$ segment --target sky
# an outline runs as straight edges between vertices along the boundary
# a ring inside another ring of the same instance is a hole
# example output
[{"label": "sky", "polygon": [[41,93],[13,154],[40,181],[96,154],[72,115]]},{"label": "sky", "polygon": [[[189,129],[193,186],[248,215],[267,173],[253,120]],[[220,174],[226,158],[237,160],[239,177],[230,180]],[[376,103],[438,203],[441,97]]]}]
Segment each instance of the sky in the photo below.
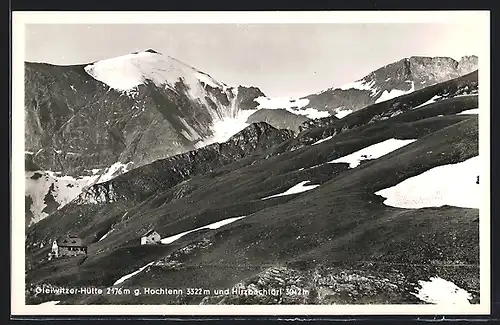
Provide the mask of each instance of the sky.
[{"label": "sky", "polygon": [[200,70],[229,85],[257,86],[269,97],[299,97],[344,84],[361,78],[380,67],[409,56],[447,56],[458,60],[461,56],[475,54],[474,49],[479,47],[478,29],[472,24],[433,23],[407,24],[396,23],[348,24],[321,23],[317,24],[109,24],[41,24],[25,25],[25,61],[42,62],[61,65],[82,64],[144,50],[152,49],[175,58]]}]

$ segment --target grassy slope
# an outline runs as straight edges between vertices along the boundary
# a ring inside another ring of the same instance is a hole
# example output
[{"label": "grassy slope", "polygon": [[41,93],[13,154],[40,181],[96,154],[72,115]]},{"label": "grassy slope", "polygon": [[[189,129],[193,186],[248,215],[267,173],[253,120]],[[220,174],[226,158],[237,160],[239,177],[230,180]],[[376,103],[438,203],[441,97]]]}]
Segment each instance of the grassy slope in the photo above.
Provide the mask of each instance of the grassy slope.
[{"label": "grassy slope", "polygon": [[[149,285],[157,287],[172,285],[215,288],[228,287],[239,280],[261,270],[263,265],[286,263],[297,265],[353,266],[357,263],[377,260],[385,263],[426,264],[435,260],[445,263],[449,260],[478,265],[478,260],[476,210],[447,207],[432,209],[408,210],[385,207],[373,193],[440,164],[461,161],[477,154],[477,117],[459,116],[463,121],[424,137],[418,141],[380,159],[368,162],[353,170],[345,170],[340,173],[322,173],[318,167],[316,177],[295,171],[270,177],[263,181],[257,174],[260,165],[261,172],[269,169],[267,164],[256,164],[221,175],[215,182],[193,179],[207,185],[179,200],[167,203],[154,210],[145,202],[123,228],[118,228],[105,240],[89,248],[90,256],[81,266],[75,259],[72,267],[65,266],[64,272],[48,271],[46,279],[40,276],[45,273],[43,268],[28,276],[29,281],[58,283],[62,285],[110,285],[117,279],[162,256],[169,254],[177,245],[171,245],[149,248],[137,246],[138,238],[131,235],[145,223],[154,224],[164,237],[229,217],[258,211],[249,217],[207,235],[216,243],[201,254],[190,258],[187,264],[193,266],[178,272],[161,272],[145,279],[139,274],[126,285]],[[268,191],[275,187],[271,192],[280,192],[303,179],[323,183],[318,189],[303,194],[263,201],[258,198],[273,194]],[[107,246],[122,247],[94,255],[96,251]],[[349,144],[357,143],[354,139],[350,139]],[[440,223],[432,223],[438,217]]]},{"label": "grassy slope", "polygon": [[[208,238],[212,245],[184,256],[183,267],[180,271],[153,267],[127,281],[126,286],[227,288],[271,265],[285,265],[306,270],[319,267],[358,268],[361,264],[368,272],[386,272],[397,269],[414,282],[437,273],[466,289],[478,290],[478,210],[447,207],[410,210],[386,207],[382,199],[372,193],[439,165],[461,161],[478,154],[478,136],[477,115],[454,115],[474,105],[472,97],[460,97],[403,113],[395,117],[359,126],[336,135],[332,140],[271,156],[244,158],[209,173],[192,178],[153,196],[128,210],[110,204],[100,211],[106,230],[115,222],[113,231],[104,241],[90,245],[88,258],[83,262],[77,259],[55,260],[41,264],[27,274],[27,283],[50,283],[62,285],[110,285],[120,277],[203,238]],[[345,164],[322,164],[331,160],[393,137],[402,139],[419,138],[416,142],[378,159],[366,162],[350,171]],[[152,225],[165,237],[240,214],[248,217],[215,231],[199,232],[170,245],[154,247],[138,247],[140,233]],[[173,296],[134,297],[68,297],[67,303],[165,303],[175,301]],[[322,185],[310,192],[262,201],[260,198],[281,192],[304,179]],[[34,260],[45,253],[46,248],[30,256]],[[458,261],[468,266],[448,266]]]},{"label": "grassy slope", "polygon": [[[478,210],[448,207],[408,210],[388,207],[381,204],[381,199],[373,194],[375,190],[395,184],[401,180],[444,162],[460,161],[477,154],[477,143],[474,138],[475,121],[472,119],[456,125],[415,143],[393,154],[360,166],[358,170],[347,171],[339,175],[316,190],[302,194],[284,204],[259,211],[247,218],[225,227],[208,236],[215,244],[197,255],[190,256],[183,269],[179,271],[152,268],[150,272],[140,274],[130,280],[126,286],[227,288],[243,278],[250,276],[271,265],[286,265],[305,268],[320,266],[346,268],[354,268],[362,264],[364,270],[375,271],[385,270],[389,267],[405,273],[408,278],[415,281],[437,274],[471,291],[478,290]],[[172,296],[136,297],[112,297],[100,303],[122,302],[167,303]],[[470,137],[463,138],[456,147],[448,145],[452,135],[459,136],[461,131],[470,132]],[[433,148],[434,158],[426,153]],[[383,173],[388,176],[382,180],[379,173]],[[456,263],[466,265],[461,267],[455,265],[445,266]],[[460,150],[469,147],[468,151]]]}]

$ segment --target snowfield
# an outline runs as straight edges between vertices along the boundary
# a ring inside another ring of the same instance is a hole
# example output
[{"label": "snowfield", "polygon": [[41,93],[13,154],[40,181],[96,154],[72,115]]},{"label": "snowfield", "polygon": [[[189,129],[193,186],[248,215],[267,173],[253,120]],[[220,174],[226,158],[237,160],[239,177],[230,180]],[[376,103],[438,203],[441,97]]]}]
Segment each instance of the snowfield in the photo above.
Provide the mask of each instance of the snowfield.
[{"label": "snowfield", "polygon": [[112,229],[109,231],[101,237],[98,241],[98,242],[103,240],[114,230]]},{"label": "snowfield", "polygon": [[258,109],[266,108],[267,109],[290,109],[291,107],[295,107],[300,108],[305,106],[310,103],[308,99],[301,99],[289,97],[275,97],[271,98],[267,97],[259,97],[254,100],[259,103]]},{"label": "snowfield", "polygon": [[232,116],[223,117],[223,118],[215,120],[212,127],[213,136],[207,140],[201,142],[198,147],[202,147],[216,142],[219,143],[223,143],[227,141],[232,136],[246,128],[251,123],[247,123],[248,117],[258,110],[240,110],[234,117]]},{"label": "snowfield", "polygon": [[289,195],[296,194],[311,190],[321,185],[306,185],[304,184],[311,182],[309,181],[303,181],[295,185],[286,191],[285,192],[262,198],[262,200],[266,200],[271,198]]},{"label": "snowfield", "polygon": [[443,98],[437,95],[434,96],[432,98],[425,102],[413,108],[414,109],[422,107],[435,102]]},{"label": "snowfield", "polygon": [[329,163],[348,163],[350,168],[354,168],[360,165],[362,160],[372,159],[376,159],[381,157],[387,154],[411,143],[417,140],[415,139],[407,139],[405,140],[392,138],[375,144],[345,156],[328,162]]},{"label": "snowfield", "polygon": [[433,277],[428,281],[419,281],[420,288],[417,287],[418,293],[411,293],[423,301],[432,304],[447,305],[451,304],[456,305],[469,305],[470,303],[469,299],[472,299],[472,295],[465,290],[460,288],[451,282],[438,277]]},{"label": "snowfield", "polygon": [[479,109],[477,108],[475,109],[471,109],[463,111],[457,114],[457,115],[472,114],[479,114]]},{"label": "snowfield", "polygon": [[43,171],[25,172],[25,196],[30,197],[32,201],[30,208],[33,218],[30,222],[37,222],[50,215],[44,211],[47,206],[46,201],[47,195],[52,195],[53,199],[58,205],[58,210],[76,198],[88,187],[98,183],[106,182],[128,171],[131,163],[125,164],[118,162],[105,169],[98,169],[92,170],[93,176],[74,177],[66,175],[61,176],[59,172]]},{"label": "snowfield", "polygon": [[375,80],[368,82],[366,80],[362,79],[357,81],[345,84],[337,88],[337,89],[346,90],[352,89],[365,90],[371,91],[373,97],[378,91],[376,88],[373,88],[374,84],[375,84]]},{"label": "snowfield", "polygon": [[311,119],[317,119],[326,117],[330,116],[330,113],[326,111],[320,111],[314,108],[308,108],[300,110],[292,109],[289,111],[297,115],[303,115]]},{"label": "snowfield", "polygon": [[[59,204],[58,209],[70,202],[80,194],[84,188],[96,180],[97,176],[86,176],[78,179],[68,176],[61,177],[51,172],[38,171],[40,172],[25,172],[25,196],[31,198],[32,202],[29,209],[33,215],[31,222],[37,222],[48,216],[48,213],[44,211],[47,206],[45,200],[47,195],[51,195],[56,203]],[[37,179],[36,175],[42,175]]]},{"label": "snowfield", "polygon": [[412,85],[410,90],[406,91],[405,90],[393,89],[390,91],[385,90],[381,95],[375,102],[376,103],[384,102],[385,101],[413,92],[415,89],[415,85],[412,81]]},{"label": "snowfield", "polygon": [[254,100],[259,103],[258,109],[284,109],[291,113],[298,115],[303,115],[311,119],[316,119],[330,116],[330,113],[326,111],[320,111],[314,108],[300,109],[309,104],[309,100],[304,98],[302,99],[296,99],[289,97],[276,97],[272,98],[266,97],[259,97]]},{"label": "snowfield", "polygon": [[124,164],[120,162],[115,163],[109,167],[103,170],[101,170],[103,173],[99,175],[96,181],[96,183],[103,183],[108,181],[114,178],[115,177],[125,173],[131,170],[132,163],[131,162]]},{"label": "snowfield", "polygon": [[328,136],[330,137],[327,137],[317,141],[311,145],[316,145],[329,140],[333,138],[333,136]]},{"label": "snowfield", "polygon": [[149,263],[135,271],[122,277],[116,281],[114,282],[113,286],[118,285],[141,272],[145,269],[150,266],[155,262],[153,261]]},{"label": "snowfield", "polygon": [[162,86],[166,85],[172,88],[181,78],[189,88],[189,92],[195,98],[199,98],[203,96],[205,92],[202,86],[202,82],[216,88],[220,88],[225,90],[227,86],[219,82],[207,75],[171,57],[157,53],[145,52],[139,52],[98,61],[85,67],[85,71],[94,78],[119,91],[129,91],[149,80],[153,82],[156,86]]},{"label": "snowfield", "polygon": [[417,176],[409,178],[398,184],[392,187],[381,190],[375,193],[385,198],[384,204],[394,207],[413,209],[429,207],[439,207],[445,205],[467,208],[479,208],[481,199],[479,186],[476,182],[481,169],[479,156],[477,156],[456,164],[451,164],[435,167]]},{"label": "snowfield", "polygon": [[61,301],[49,301],[45,302],[44,302],[37,305],[56,305]]},{"label": "snowfield", "polygon": [[205,229],[209,229],[214,230],[243,218],[247,217],[245,216],[241,216],[239,217],[234,217],[222,220],[208,225],[197,228],[168,237],[161,239],[161,243],[164,244],[169,244],[177,240],[185,235],[198,230]]},{"label": "snowfield", "polygon": [[334,115],[338,118],[341,119],[346,116],[352,113],[354,111],[350,109],[343,109],[341,110],[337,110],[337,113]]}]

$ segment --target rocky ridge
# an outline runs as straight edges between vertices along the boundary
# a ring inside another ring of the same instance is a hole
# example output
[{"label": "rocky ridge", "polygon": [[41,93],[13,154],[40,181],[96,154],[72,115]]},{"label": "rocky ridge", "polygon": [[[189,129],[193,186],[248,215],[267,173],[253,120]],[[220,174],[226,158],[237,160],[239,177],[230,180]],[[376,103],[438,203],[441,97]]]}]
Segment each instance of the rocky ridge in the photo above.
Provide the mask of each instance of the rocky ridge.
[{"label": "rocky ridge", "polygon": [[387,65],[372,72],[366,76],[354,82],[338,87],[333,87],[323,91],[303,97],[308,100],[307,104],[300,109],[314,108],[321,111],[327,111],[334,115],[343,110],[357,111],[369,105],[394,98],[401,95],[468,74],[478,69],[478,56],[464,56],[459,61],[446,57],[421,57],[413,56]]}]

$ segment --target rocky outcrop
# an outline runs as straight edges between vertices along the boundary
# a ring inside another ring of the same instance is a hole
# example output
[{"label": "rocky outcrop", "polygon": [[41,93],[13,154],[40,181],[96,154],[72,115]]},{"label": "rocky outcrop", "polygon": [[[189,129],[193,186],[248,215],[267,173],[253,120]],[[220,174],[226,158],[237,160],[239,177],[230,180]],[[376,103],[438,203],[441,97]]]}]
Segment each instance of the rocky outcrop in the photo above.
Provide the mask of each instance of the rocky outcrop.
[{"label": "rocky outcrop", "polygon": [[302,115],[297,115],[290,112],[284,109],[261,109],[248,117],[247,123],[264,122],[278,129],[286,129],[291,130],[295,132],[299,132],[299,126],[310,119]]},{"label": "rocky outcrop", "polygon": [[242,110],[251,110],[256,109],[259,104],[255,99],[265,95],[259,88],[255,87],[251,87],[239,86],[237,89],[237,93],[236,104],[239,108],[240,106]]},{"label": "rocky outcrop", "polygon": [[275,266],[264,270],[255,276],[238,283],[222,294],[204,297],[200,304],[254,304],[258,305],[281,304],[314,304],[327,305],[332,304],[395,303],[414,303],[419,301],[411,295],[411,284],[402,274],[396,273],[382,277],[360,270],[326,268],[304,271],[281,266]]},{"label": "rocky outcrop", "polygon": [[464,75],[472,72],[478,69],[478,57],[476,56],[465,56],[460,59],[458,66],[458,74],[460,75]]},{"label": "rocky outcrop", "polygon": [[[279,144],[293,136],[293,132],[286,130],[279,130],[265,123],[261,122],[252,124],[232,137],[226,142],[221,144],[217,143],[192,151],[157,161],[144,167],[140,167],[104,183],[94,185],[76,199],[71,205],[93,204],[111,202],[121,199],[125,200],[144,199],[156,191],[171,187],[192,176],[212,171],[219,167],[252,154],[259,153],[269,148]],[[157,170],[162,170],[162,174],[158,174]]]}]

